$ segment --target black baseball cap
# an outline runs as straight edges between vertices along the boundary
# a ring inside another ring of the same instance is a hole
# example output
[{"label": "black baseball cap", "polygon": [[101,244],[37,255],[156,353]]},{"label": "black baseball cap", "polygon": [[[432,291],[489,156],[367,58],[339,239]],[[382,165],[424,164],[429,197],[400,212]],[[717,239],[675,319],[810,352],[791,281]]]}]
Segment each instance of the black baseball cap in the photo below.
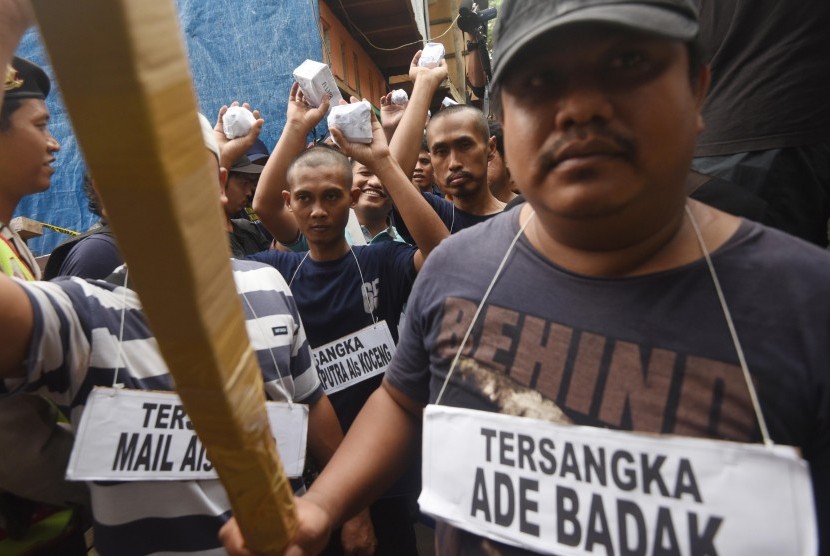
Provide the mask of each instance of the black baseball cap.
[{"label": "black baseball cap", "polygon": [[229,171],[235,173],[259,174],[264,170],[264,166],[252,162],[248,156],[242,155],[232,166]]},{"label": "black baseball cap", "polygon": [[11,64],[7,66],[4,79],[4,99],[38,99],[45,100],[51,90],[51,82],[45,71],[39,66],[28,60],[15,56]]},{"label": "black baseball cap", "polygon": [[251,147],[246,151],[246,155],[250,160],[253,163],[260,165],[264,165],[270,155],[267,147],[261,139],[257,139]]},{"label": "black baseball cap", "polygon": [[492,82],[496,83],[503,78],[507,67],[520,51],[537,39],[558,28],[577,23],[604,23],[682,41],[692,40],[698,33],[698,20],[697,11],[691,0],[503,0],[494,33],[494,53]]}]

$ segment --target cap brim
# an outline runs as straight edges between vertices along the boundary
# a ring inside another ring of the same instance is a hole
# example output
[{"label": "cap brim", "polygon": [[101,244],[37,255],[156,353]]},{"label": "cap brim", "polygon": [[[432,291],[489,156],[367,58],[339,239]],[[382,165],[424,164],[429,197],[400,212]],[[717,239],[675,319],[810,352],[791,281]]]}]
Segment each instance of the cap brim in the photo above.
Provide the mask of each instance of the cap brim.
[{"label": "cap brim", "polygon": [[237,168],[232,168],[228,171],[238,173],[259,174],[264,170],[264,166],[256,164],[246,164],[248,165],[241,166]]},{"label": "cap brim", "polygon": [[611,5],[606,4],[579,9],[570,14],[544,19],[537,25],[523,32],[519,38],[510,44],[500,53],[495,61],[492,82],[496,82],[503,77],[507,66],[519,52],[536,40],[556,29],[580,23],[594,23],[607,24],[675,40],[688,41],[697,36],[699,27],[697,21],[685,14],[646,4],[630,5]]},{"label": "cap brim", "polygon": [[260,165],[264,163],[265,162],[260,162],[268,159],[270,155],[264,154],[248,154],[247,156],[251,162],[256,163]]}]

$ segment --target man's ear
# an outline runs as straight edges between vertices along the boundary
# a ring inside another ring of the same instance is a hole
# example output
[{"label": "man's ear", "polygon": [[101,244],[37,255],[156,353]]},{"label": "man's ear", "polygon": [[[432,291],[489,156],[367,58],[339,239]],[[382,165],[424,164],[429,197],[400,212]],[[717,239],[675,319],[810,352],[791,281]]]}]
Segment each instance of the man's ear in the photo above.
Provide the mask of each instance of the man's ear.
[{"label": "man's ear", "polygon": [[349,192],[350,203],[350,207],[354,207],[357,203],[361,194],[361,190],[357,187],[352,187]]},{"label": "man's ear", "polygon": [[698,133],[701,133],[705,127],[702,115],[702,108],[709,90],[711,82],[711,73],[709,68],[707,65],[703,65],[696,79],[694,93],[696,102],[697,118],[697,129]]},{"label": "man's ear", "polygon": [[491,136],[488,141],[487,147],[488,151],[488,155],[487,158],[488,162],[494,159],[496,152],[496,140],[495,136]]},{"label": "man's ear", "polygon": [[293,212],[290,201],[291,201],[291,196],[290,191],[283,190],[281,193],[282,193],[283,200],[286,208],[287,208],[289,212]]},{"label": "man's ear", "polygon": [[229,173],[227,169],[220,166],[218,173],[219,184],[219,188],[220,200],[224,206],[228,201],[226,193],[228,182],[229,177]]}]

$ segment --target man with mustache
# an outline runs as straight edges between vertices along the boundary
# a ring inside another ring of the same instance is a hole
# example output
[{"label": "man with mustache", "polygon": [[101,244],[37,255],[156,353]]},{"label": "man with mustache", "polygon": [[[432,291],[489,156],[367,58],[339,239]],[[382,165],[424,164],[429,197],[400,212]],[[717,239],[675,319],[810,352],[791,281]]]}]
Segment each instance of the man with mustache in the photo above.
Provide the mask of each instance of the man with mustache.
[{"label": "man with mustache", "polygon": [[[71,503],[85,504],[89,501],[83,487],[64,481],[63,472],[71,443],[71,434],[59,425],[57,409],[39,396],[22,395],[0,408],[0,442],[5,456],[0,459],[0,486],[9,492],[0,492],[0,519],[4,541],[0,543],[0,553],[14,539],[31,548],[45,542],[62,543],[79,551],[83,550],[82,532],[69,521],[70,512],[56,508]],[[23,197],[48,190],[54,171],[53,164],[60,146],[48,129],[50,114],[45,102],[51,88],[50,79],[42,68],[26,59],[14,57],[10,64],[0,66],[4,80],[2,108],[0,112],[0,273],[29,281],[41,279],[41,271],[26,243],[8,225],[18,204]],[[45,518],[62,520],[65,525],[52,534],[31,532]],[[43,506],[16,496],[10,492],[42,502],[49,502],[57,507]]]},{"label": "man with mustache", "polygon": [[[423,193],[424,197],[437,213],[451,234],[485,221],[502,212],[505,204],[494,197],[489,188],[487,178],[488,164],[496,155],[495,138],[491,138],[486,117],[478,108],[464,105],[454,105],[443,109],[432,117],[427,127],[426,134],[435,180],[439,186],[453,201],[449,201],[431,193]],[[402,236],[409,241],[408,229],[400,224],[400,219],[395,211],[395,223]],[[396,134],[404,134],[405,124],[401,124]]]},{"label": "man with mustache", "polygon": [[[369,502],[417,452],[423,415],[436,416],[435,404],[462,408],[488,425],[441,421],[424,436],[424,478],[447,484],[467,482],[466,496],[442,498],[437,489],[423,494],[437,517],[437,548],[447,554],[530,554],[529,536],[552,541],[540,549],[551,554],[756,553],[755,537],[780,524],[771,518],[740,530],[730,550],[717,549],[727,530],[715,524],[702,536],[667,534],[671,510],[641,521],[638,537],[619,535],[628,514],[601,504],[608,491],[590,487],[590,469],[574,481],[574,497],[558,500],[560,475],[578,474],[578,456],[558,458],[557,477],[542,477],[538,446],[511,431],[541,429],[605,439],[607,447],[626,430],[625,441],[664,447],[681,436],[685,446],[705,447],[709,455],[755,450],[757,443],[791,445],[799,451],[798,472],[769,471],[754,493],[736,497],[731,519],[769,501],[773,485],[809,484],[805,503],[793,504],[789,529],[767,540],[793,539],[800,523],[811,522],[814,502],[820,554],[827,554],[830,508],[830,365],[825,351],[830,330],[829,256],[825,251],[770,228],[728,214],[687,198],[686,178],[703,121],[700,115],[710,76],[699,55],[697,13],[691,0],[504,0],[497,25],[492,92],[504,130],[506,159],[527,204],[444,241],[431,255],[413,287],[401,343],[382,386],[370,398],[329,465],[298,505],[302,524],[294,542],[307,553],[315,552],[331,527]],[[505,481],[472,494],[474,469],[504,470],[512,485],[533,478],[512,491]],[[536,418],[512,421],[510,436],[485,428],[494,422],[493,412]],[[476,450],[453,452],[441,438],[479,437]],[[816,553],[807,533],[777,553]],[[222,532],[231,554],[246,554],[231,523]],[[707,494],[733,488],[709,478]],[[371,448],[376,456],[369,466],[359,456]],[[657,493],[647,487],[638,493],[638,503]],[[545,503],[556,511],[536,512]],[[561,423],[582,425],[577,432]],[[430,135],[433,154],[439,141]]]}]

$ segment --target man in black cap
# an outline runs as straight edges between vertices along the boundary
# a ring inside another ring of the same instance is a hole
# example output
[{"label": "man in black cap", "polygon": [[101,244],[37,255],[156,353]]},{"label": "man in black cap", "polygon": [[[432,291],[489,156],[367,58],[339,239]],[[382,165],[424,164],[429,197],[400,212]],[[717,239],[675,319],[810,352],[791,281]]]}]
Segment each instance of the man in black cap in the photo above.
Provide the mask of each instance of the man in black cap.
[{"label": "man in black cap", "polygon": [[[42,68],[26,59],[14,57],[9,65],[4,68],[3,103],[0,109],[0,273],[26,280],[41,279],[41,271],[26,244],[8,225],[17,204],[24,196],[47,190],[54,172],[53,163],[60,146],[48,129],[50,115],[44,100],[50,92],[50,80]],[[70,503],[88,504],[88,495],[83,485],[66,482],[63,477],[73,436],[57,423],[58,415],[56,408],[38,396],[20,395],[0,409],[0,488],[43,502],[63,506]],[[68,554],[71,550],[84,551],[84,545],[81,534],[69,520],[72,513],[48,506],[41,506],[3,491],[0,495],[0,513],[4,535],[34,546],[52,543],[65,545]],[[53,532],[44,535],[42,525],[36,526],[39,520],[49,515],[72,527],[59,527]]]},{"label": "man in black cap", "polygon": [[[685,182],[702,122],[701,109],[710,76],[696,54],[697,16],[690,0],[504,0],[497,29],[492,88],[504,131],[506,160],[527,204],[446,240],[430,255],[413,288],[401,341],[383,384],[367,402],[332,461],[298,505],[302,524],[294,542],[309,553],[316,551],[329,528],[367,504],[414,455],[424,419],[422,508],[437,517],[437,548],[449,554],[647,554],[826,553],[830,516],[830,358],[826,357],[830,328],[830,256],[815,246],[688,199]],[[222,533],[232,554],[246,553],[232,521]]]},{"label": "man in black cap", "polygon": [[[249,207],[261,175],[268,157],[265,145],[259,138],[264,122],[257,109],[252,112],[256,120],[246,135],[230,139],[225,135],[224,116],[229,107],[225,105],[219,109],[214,128],[214,134],[220,148],[221,183],[220,196],[225,214],[225,228],[228,233],[232,256],[240,258],[269,248],[272,238],[260,223],[251,220],[246,209]],[[237,107],[241,104],[235,100],[230,106]],[[250,105],[246,103],[242,107],[250,109]],[[252,157],[258,158],[255,163]]]},{"label": "man in black cap", "polygon": [[249,206],[254,194],[259,178],[264,166],[252,162],[247,156],[243,155],[231,166],[221,192],[221,198],[226,217],[225,227],[228,233],[232,252],[235,257],[242,257],[268,249],[272,240],[265,235],[260,226],[246,217],[239,217],[245,214],[245,208]]},{"label": "man in black cap", "polygon": [[41,274],[32,254],[21,239],[7,226],[21,198],[27,195],[44,191],[48,188],[54,169],[52,165],[60,145],[48,131],[49,112],[44,101],[50,90],[50,81],[43,69],[27,60],[16,57],[4,72],[4,101],[0,114],[0,234],[2,238],[0,245],[0,270],[5,274],[31,280],[40,278]]}]

